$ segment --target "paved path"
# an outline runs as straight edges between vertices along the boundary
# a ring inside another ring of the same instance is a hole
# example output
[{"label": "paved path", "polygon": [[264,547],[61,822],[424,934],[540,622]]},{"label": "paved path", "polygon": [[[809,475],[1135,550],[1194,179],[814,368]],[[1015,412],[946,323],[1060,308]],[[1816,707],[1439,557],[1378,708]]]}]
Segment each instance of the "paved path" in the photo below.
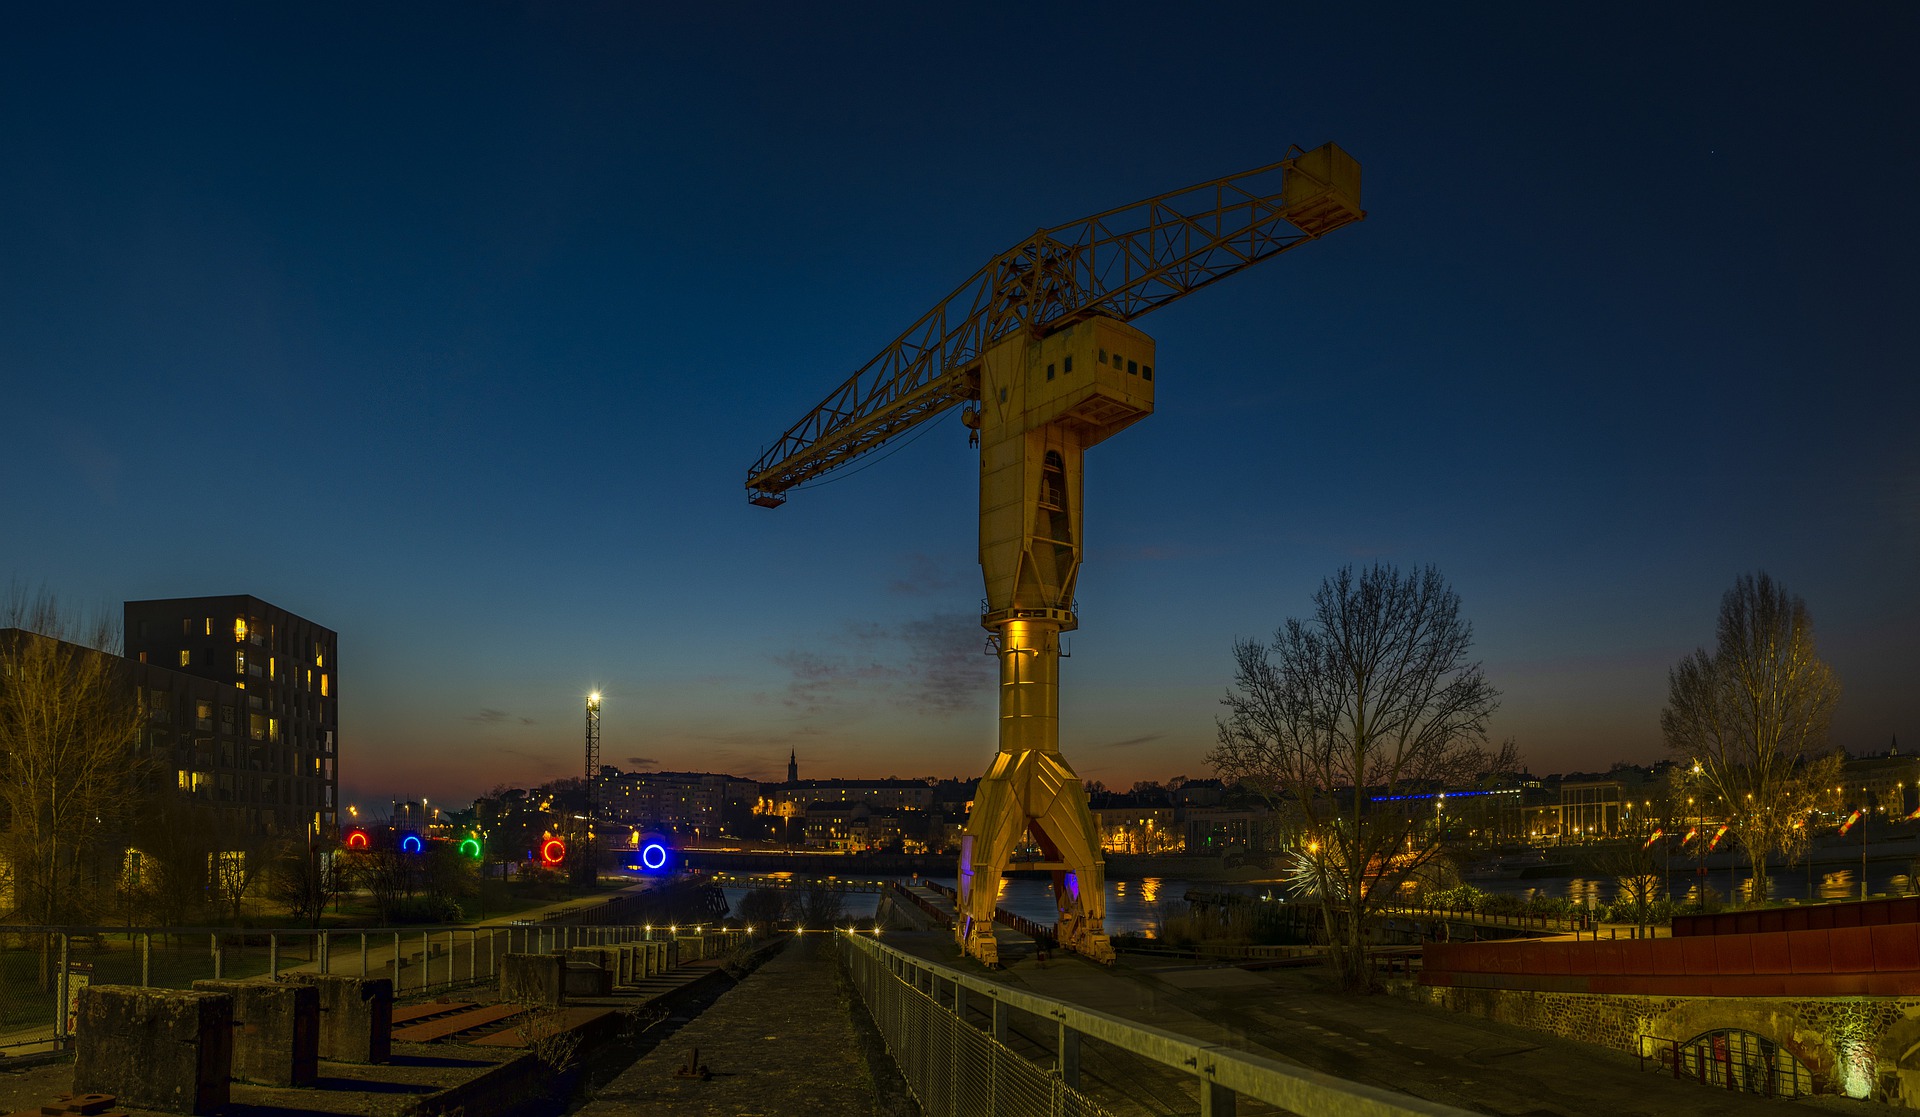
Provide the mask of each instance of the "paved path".
[{"label": "paved path", "polygon": [[[715,1003],[602,1089],[576,1113],[586,1117],[628,1117],[636,1113],[659,1113],[685,1117],[798,1117],[805,1115],[890,1115],[912,1111],[898,1107],[898,1093],[876,1083],[868,1059],[872,1037],[855,1026],[851,989],[840,976],[832,934],[798,936]],[[695,1047],[713,1076],[705,1081],[674,1076]]]}]

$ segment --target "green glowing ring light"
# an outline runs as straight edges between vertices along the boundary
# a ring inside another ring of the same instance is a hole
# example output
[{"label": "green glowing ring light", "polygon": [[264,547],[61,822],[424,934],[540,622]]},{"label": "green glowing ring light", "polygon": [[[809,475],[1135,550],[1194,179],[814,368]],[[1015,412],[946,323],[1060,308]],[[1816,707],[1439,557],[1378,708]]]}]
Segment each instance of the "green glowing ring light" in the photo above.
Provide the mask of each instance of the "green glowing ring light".
[{"label": "green glowing ring light", "polygon": [[479,859],[482,855],[482,845],[476,837],[469,836],[461,841],[459,848],[462,853],[475,859]]}]

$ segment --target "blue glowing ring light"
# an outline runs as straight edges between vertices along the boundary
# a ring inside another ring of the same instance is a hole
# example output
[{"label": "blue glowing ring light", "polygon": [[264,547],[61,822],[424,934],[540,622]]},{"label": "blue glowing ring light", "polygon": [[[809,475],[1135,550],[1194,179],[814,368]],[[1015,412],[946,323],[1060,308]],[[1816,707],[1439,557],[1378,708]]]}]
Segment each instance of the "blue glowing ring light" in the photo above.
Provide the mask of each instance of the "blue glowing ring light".
[{"label": "blue glowing ring light", "polygon": [[400,848],[402,852],[411,853],[418,853],[423,851],[424,843],[418,835],[412,834],[407,834],[400,840]]},{"label": "blue glowing ring light", "polygon": [[642,849],[640,856],[641,866],[647,871],[657,871],[666,867],[669,855],[667,848],[663,843],[656,841],[647,843]]}]

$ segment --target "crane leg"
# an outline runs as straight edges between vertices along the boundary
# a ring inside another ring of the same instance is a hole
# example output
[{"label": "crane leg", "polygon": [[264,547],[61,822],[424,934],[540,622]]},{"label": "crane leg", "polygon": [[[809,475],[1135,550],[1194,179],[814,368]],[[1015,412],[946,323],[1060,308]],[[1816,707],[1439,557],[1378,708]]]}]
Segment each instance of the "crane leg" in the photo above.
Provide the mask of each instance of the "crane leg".
[{"label": "crane leg", "polygon": [[998,964],[998,950],[993,931],[1001,880],[1016,850],[1029,839],[1040,848],[1043,865],[1052,870],[1060,945],[1103,962],[1113,961],[1113,951],[1104,930],[1104,866],[1084,787],[1057,749],[1058,625],[1047,621],[1013,620],[1001,625],[1001,749],[978,787],[962,843],[956,940],[965,952],[989,965]]}]

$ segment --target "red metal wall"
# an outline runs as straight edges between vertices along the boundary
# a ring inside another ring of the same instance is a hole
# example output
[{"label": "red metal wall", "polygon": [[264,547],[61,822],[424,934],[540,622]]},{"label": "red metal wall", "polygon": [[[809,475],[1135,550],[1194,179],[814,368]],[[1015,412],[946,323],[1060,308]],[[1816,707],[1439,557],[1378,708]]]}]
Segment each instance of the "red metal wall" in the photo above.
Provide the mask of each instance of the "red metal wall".
[{"label": "red metal wall", "polygon": [[1675,938],[1708,935],[1745,934],[1839,928],[1920,922],[1920,898],[1906,897],[1887,900],[1852,902],[1674,917],[1672,933]]},{"label": "red metal wall", "polygon": [[1422,982],[1429,985],[1673,996],[1920,996],[1920,920],[1752,933],[1720,933],[1663,939],[1447,944],[1430,944],[1424,948]]}]

